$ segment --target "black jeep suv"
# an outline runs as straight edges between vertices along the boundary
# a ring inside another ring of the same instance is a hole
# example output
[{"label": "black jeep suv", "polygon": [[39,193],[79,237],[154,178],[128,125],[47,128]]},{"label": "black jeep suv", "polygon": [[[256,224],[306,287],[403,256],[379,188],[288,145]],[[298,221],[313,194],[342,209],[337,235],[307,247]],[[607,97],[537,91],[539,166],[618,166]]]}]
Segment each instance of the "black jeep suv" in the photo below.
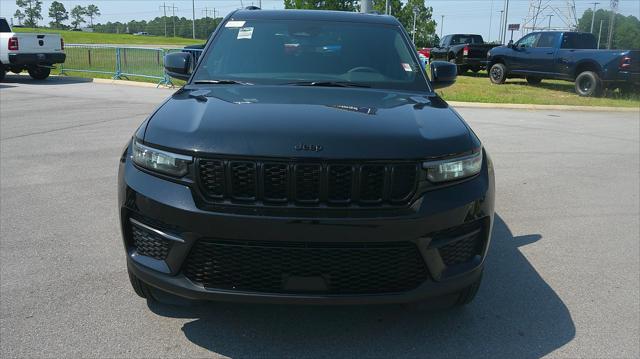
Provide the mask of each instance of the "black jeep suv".
[{"label": "black jeep suv", "polygon": [[494,215],[494,181],[491,161],[478,138],[458,114],[433,91],[455,82],[455,64],[433,62],[429,81],[405,30],[394,17],[346,12],[240,10],[229,15],[212,35],[196,64],[191,53],[179,52],[165,56],[165,69],[172,77],[188,80],[141,125],[122,153],[119,168],[119,211],[130,280],[138,296],[157,300],[163,292],[192,299],[337,304],[408,302],[439,295],[456,294],[459,305],[471,302],[479,287]]}]

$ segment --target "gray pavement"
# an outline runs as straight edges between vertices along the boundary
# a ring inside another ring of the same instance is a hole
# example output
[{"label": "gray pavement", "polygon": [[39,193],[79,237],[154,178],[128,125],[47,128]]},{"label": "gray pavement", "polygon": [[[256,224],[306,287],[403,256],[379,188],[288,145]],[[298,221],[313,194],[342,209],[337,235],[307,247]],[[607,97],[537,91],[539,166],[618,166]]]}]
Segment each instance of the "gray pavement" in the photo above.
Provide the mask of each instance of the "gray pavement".
[{"label": "gray pavement", "polygon": [[211,303],[190,308],[150,305],[134,295],[127,278],[116,210],[116,175],[119,152],[142,120],[172,91],[55,79],[39,84],[22,77],[10,76],[0,86],[0,357],[326,357],[506,357],[612,357],[635,358],[640,357],[640,222],[640,113],[460,109],[494,159],[497,181],[497,219],[484,281],[476,301],[467,308],[450,310],[418,310],[395,306],[330,307],[254,305]]}]

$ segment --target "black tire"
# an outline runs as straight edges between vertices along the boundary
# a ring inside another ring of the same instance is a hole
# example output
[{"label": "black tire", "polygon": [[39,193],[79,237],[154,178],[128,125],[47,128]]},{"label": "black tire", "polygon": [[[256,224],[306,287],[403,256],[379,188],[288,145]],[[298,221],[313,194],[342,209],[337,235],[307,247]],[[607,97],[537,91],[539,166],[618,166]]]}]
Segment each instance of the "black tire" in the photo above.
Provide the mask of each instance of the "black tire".
[{"label": "black tire", "polygon": [[31,77],[35,80],[44,80],[48,78],[50,74],[51,70],[50,68],[42,67],[33,67],[28,69],[28,72]]},{"label": "black tire", "polygon": [[480,70],[480,68],[478,67],[471,67],[470,70],[474,73],[478,73]]},{"label": "black tire", "polygon": [[4,81],[6,73],[6,70],[4,68],[0,67],[0,82]]},{"label": "black tire", "polygon": [[494,84],[502,84],[506,81],[507,77],[507,69],[505,65],[501,63],[497,63],[493,65],[492,65],[489,71],[489,75],[490,81]]},{"label": "black tire", "polygon": [[155,301],[155,299],[151,292],[150,287],[139,279],[129,270],[128,272],[129,279],[134,291],[139,297],[153,301]]},{"label": "black tire", "polygon": [[454,305],[457,306],[463,306],[469,304],[473,301],[476,296],[481,284],[482,278],[482,272],[480,276],[475,283],[473,283],[459,292],[458,297]]},{"label": "black tire", "polygon": [[526,80],[530,85],[537,85],[541,83],[542,79],[538,77],[534,77],[528,76],[527,75]]},{"label": "black tire", "polygon": [[575,88],[576,92],[579,96],[588,97],[596,97],[602,95],[602,83],[597,73],[590,71],[584,71],[577,76],[575,82]]}]

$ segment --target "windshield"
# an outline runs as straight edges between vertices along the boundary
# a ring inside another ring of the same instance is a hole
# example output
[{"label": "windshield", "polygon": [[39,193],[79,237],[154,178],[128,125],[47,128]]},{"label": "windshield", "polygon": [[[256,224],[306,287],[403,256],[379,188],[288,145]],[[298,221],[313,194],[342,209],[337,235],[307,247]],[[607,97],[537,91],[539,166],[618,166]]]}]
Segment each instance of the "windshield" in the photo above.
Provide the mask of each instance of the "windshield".
[{"label": "windshield", "polygon": [[257,84],[287,84],[307,82],[319,83],[336,82],[357,85],[364,87],[419,91],[429,91],[421,66],[414,59],[412,52],[399,27],[379,24],[351,23],[322,21],[268,20],[230,21],[221,28],[193,77],[193,82],[212,80],[234,80],[239,82]]}]

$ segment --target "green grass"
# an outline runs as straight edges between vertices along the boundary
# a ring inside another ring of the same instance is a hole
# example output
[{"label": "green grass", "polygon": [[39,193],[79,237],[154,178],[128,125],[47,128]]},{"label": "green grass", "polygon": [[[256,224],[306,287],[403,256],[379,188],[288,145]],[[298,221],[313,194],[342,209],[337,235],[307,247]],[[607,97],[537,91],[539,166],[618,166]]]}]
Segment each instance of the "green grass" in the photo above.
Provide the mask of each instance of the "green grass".
[{"label": "green grass", "polygon": [[91,33],[86,32],[59,30],[40,28],[14,28],[14,32],[59,33],[64,39],[65,43],[70,44],[115,44],[138,45],[178,45],[182,46],[187,45],[204,43],[206,40],[191,39],[176,37],[146,36],[136,36],[128,34]]},{"label": "green grass", "polygon": [[450,101],[491,103],[526,104],[557,105],[598,106],[625,107],[633,107],[640,108],[640,92],[624,96],[616,91],[607,93],[605,96],[597,98],[587,98],[578,96],[575,92],[573,83],[564,81],[544,80],[538,85],[529,85],[525,79],[508,79],[504,85],[495,85],[491,83],[485,71],[475,74],[469,72],[465,75],[459,76],[454,85],[437,91],[445,100]]}]

